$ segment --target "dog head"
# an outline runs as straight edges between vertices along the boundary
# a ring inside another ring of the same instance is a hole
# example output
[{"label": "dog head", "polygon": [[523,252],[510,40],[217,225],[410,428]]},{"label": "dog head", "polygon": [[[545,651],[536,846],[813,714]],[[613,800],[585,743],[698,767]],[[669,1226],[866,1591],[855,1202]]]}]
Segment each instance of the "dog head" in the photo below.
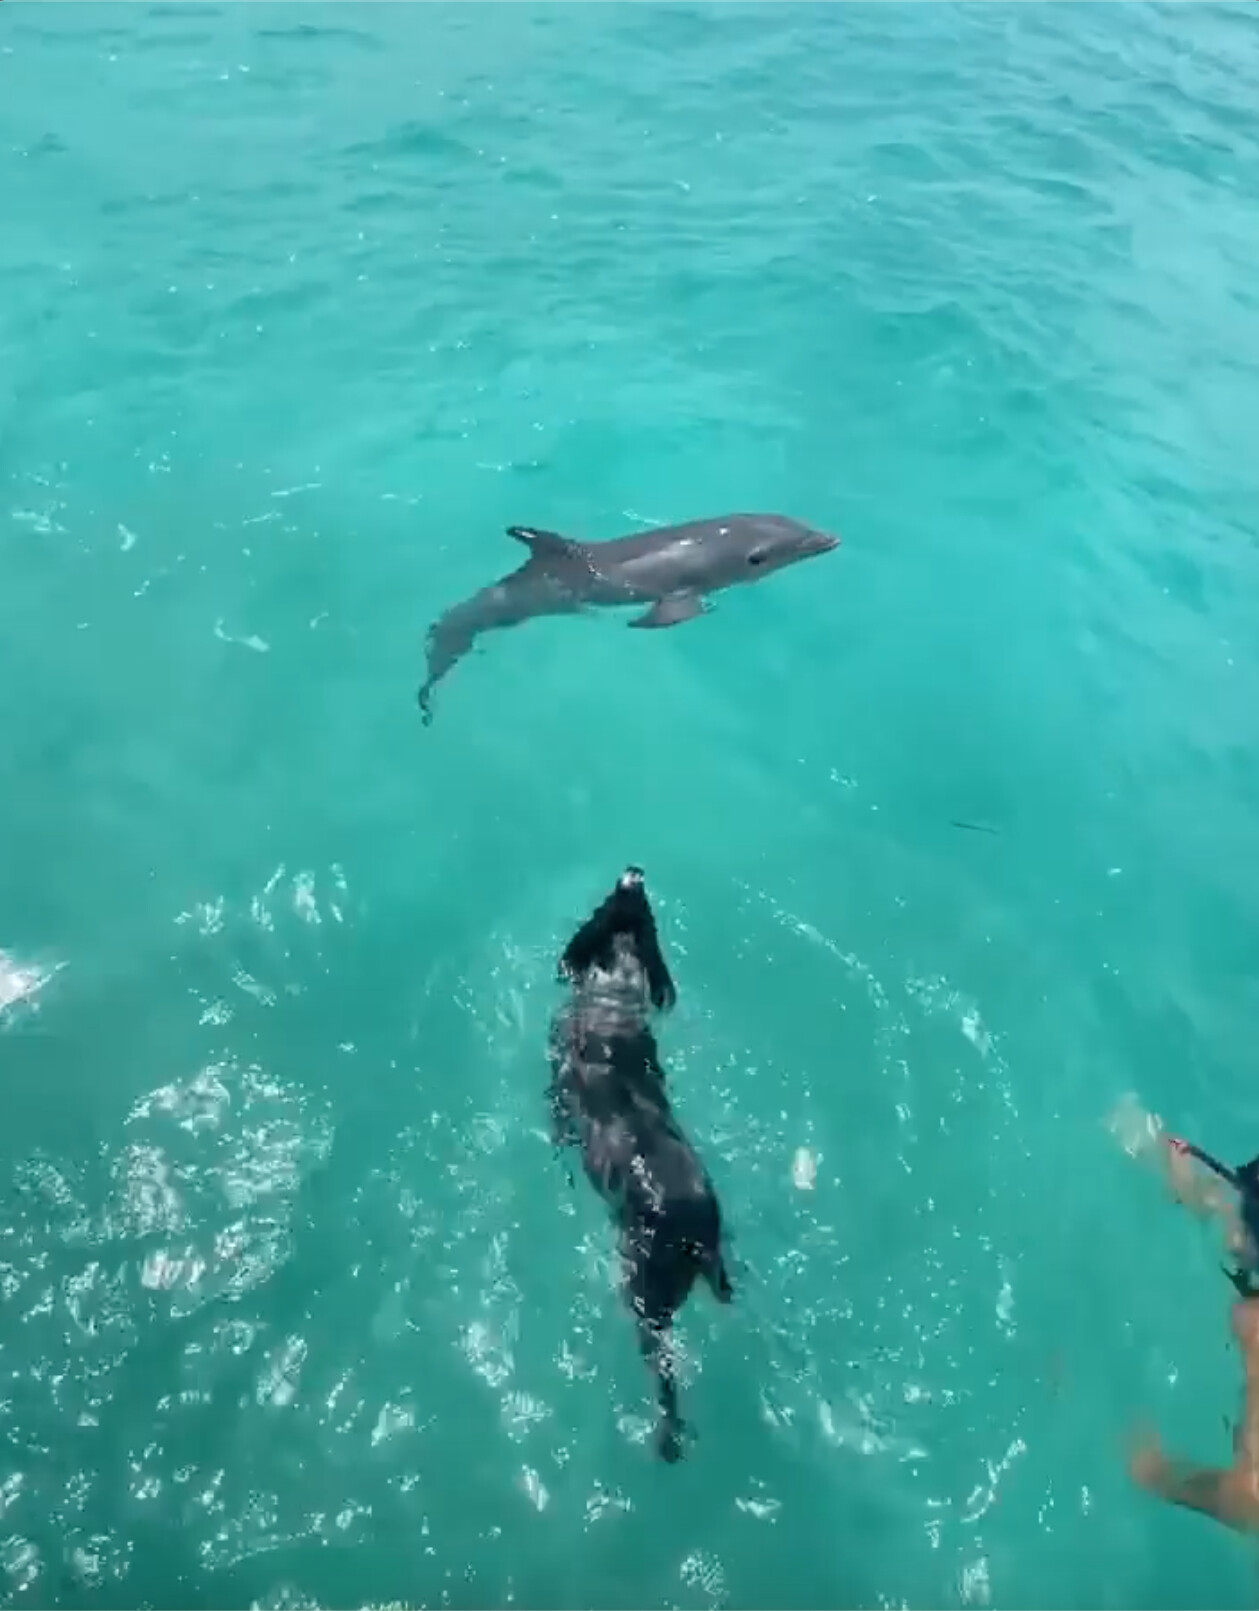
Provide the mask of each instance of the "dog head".
[{"label": "dog head", "polygon": [[561,979],[577,983],[596,973],[625,984],[635,977],[644,982],[652,1005],[663,1011],[676,1002],[676,991],[661,950],[654,917],[646,892],[643,871],[632,865],[623,872],[612,891],[571,938],[561,958],[557,972]]}]

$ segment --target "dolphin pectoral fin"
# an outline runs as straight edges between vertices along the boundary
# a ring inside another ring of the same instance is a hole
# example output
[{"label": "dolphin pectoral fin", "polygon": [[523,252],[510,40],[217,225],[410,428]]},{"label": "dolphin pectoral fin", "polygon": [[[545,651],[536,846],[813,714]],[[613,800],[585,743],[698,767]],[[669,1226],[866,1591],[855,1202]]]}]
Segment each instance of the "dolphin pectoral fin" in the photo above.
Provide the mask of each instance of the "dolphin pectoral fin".
[{"label": "dolphin pectoral fin", "polygon": [[683,623],[706,613],[710,607],[699,595],[689,592],[678,592],[663,597],[642,615],[634,618],[628,624],[635,628],[663,628]]},{"label": "dolphin pectoral fin", "polygon": [[568,557],[579,549],[580,545],[558,533],[542,529],[519,526],[508,526],[506,533],[526,545],[534,555],[540,558],[555,557]]}]

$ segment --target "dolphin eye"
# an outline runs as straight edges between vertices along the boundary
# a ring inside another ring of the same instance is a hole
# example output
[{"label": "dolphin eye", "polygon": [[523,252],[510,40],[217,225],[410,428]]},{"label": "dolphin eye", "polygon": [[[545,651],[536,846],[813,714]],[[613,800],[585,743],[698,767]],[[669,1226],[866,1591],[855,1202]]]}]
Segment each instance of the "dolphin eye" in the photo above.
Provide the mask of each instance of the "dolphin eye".
[{"label": "dolphin eye", "polygon": [[758,566],[764,563],[767,556],[765,550],[752,550],[748,556],[748,563],[752,566]]}]

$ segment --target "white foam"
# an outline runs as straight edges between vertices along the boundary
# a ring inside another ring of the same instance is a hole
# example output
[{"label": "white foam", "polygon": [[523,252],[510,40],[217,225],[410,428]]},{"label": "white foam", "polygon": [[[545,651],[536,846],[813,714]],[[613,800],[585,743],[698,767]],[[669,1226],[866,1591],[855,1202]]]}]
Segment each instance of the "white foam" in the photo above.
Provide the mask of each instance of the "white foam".
[{"label": "white foam", "polygon": [[50,979],[55,969],[19,963],[13,955],[0,948],[0,1014],[19,1003],[32,1000]]},{"label": "white foam", "polygon": [[233,636],[225,631],[221,617],[214,625],[214,634],[220,641],[230,644],[247,648],[256,653],[270,653],[270,644],[259,636],[252,634],[241,637]]},{"label": "white foam", "polygon": [[791,1171],[792,1181],[797,1190],[806,1191],[813,1190],[816,1182],[818,1163],[817,1157],[807,1146],[799,1146],[793,1157]]}]

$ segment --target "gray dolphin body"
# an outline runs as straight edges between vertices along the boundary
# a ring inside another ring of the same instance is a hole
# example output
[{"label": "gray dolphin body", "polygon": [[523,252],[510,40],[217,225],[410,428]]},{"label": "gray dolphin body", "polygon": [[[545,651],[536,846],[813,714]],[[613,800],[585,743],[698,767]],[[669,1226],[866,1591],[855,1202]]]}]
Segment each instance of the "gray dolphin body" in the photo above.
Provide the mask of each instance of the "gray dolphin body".
[{"label": "gray dolphin body", "polygon": [[432,719],[432,690],[484,632],[514,625],[537,616],[577,613],[591,607],[651,606],[628,623],[635,628],[663,628],[693,619],[709,608],[706,595],[731,586],[755,581],[790,564],[835,549],[840,539],[784,516],[773,514],[730,514],[596,543],[581,543],[549,531],[515,525],[506,531],[530,550],[525,565],[448,610],[430,628],[427,641],[427,676],[417,696],[426,726]]}]

